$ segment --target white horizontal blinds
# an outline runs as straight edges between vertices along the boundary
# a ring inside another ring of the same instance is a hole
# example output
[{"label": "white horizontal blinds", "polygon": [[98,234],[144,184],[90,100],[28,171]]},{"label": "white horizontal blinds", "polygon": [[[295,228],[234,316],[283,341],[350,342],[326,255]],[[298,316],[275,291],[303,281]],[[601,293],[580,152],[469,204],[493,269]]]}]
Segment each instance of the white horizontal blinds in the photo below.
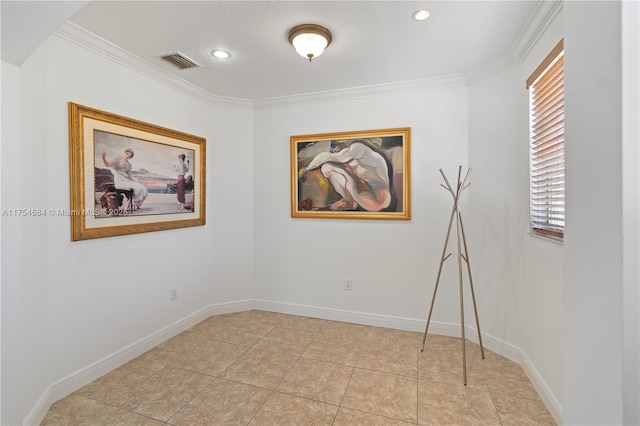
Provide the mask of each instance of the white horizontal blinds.
[{"label": "white horizontal blinds", "polygon": [[530,145],[531,157],[530,180],[530,228],[534,232],[563,239],[565,214],[564,131],[564,54],[562,40],[552,51],[527,81],[530,98]]}]

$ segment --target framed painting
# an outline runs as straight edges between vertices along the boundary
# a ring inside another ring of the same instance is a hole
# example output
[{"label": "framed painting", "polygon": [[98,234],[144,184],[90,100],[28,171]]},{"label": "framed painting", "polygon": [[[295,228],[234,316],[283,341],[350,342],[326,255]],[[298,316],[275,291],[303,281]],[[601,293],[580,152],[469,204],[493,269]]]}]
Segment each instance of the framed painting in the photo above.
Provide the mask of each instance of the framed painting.
[{"label": "framed painting", "polygon": [[188,134],[70,102],[69,107],[70,161],[70,198],[71,240],[75,241],[205,225],[205,139]]},{"label": "framed painting", "polygon": [[291,217],[298,218],[383,219],[408,220],[411,218],[410,187],[410,127],[377,130],[290,136],[291,178]]}]

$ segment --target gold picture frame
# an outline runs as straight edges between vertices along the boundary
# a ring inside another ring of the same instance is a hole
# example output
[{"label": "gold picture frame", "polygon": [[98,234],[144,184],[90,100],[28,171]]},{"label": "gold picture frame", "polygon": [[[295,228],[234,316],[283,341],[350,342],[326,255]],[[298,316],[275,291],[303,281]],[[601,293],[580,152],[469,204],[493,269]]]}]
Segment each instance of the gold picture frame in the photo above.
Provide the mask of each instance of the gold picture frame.
[{"label": "gold picture frame", "polygon": [[76,241],[205,225],[205,180],[206,139],[196,136],[81,105],[69,101],[70,197],[71,241]]},{"label": "gold picture frame", "polygon": [[291,178],[291,217],[296,218],[382,219],[397,220],[409,220],[411,216],[410,177],[410,158],[411,128],[406,127],[375,130],[290,136]]}]

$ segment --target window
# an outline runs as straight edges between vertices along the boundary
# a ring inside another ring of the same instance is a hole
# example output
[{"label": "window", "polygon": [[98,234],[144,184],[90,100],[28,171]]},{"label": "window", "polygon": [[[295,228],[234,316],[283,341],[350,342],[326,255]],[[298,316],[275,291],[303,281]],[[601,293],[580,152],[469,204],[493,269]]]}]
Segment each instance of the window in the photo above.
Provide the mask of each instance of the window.
[{"label": "window", "polygon": [[530,153],[530,226],[531,232],[554,238],[562,239],[564,234],[565,207],[564,152],[564,56],[563,43],[562,39],[527,80],[526,85],[529,91]]}]

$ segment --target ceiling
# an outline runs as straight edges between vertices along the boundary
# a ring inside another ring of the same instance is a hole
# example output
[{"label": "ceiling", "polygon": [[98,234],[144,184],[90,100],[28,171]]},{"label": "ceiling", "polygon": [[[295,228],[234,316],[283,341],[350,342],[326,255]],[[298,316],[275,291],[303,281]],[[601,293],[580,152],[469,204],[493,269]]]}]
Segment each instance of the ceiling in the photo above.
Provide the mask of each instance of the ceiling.
[{"label": "ceiling", "polygon": [[[2,59],[19,65],[53,31],[62,24],[77,26],[121,48],[166,73],[170,73],[213,95],[253,100],[272,98],[469,73],[492,61],[511,55],[543,2],[535,1],[196,1],[70,1],[16,2],[3,0],[2,5]],[[317,23],[329,28],[333,34],[333,41],[324,53],[310,62],[298,55],[288,41],[287,35],[290,28],[303,23]],[[178,51],[200,64],[199,68],[180,70],[159,57]],[[431,11],[431,18],[421,22],[412,20],[412,13],[422,7]],[[231,52],[231,59],[218,60],[209,53],[217,47]]]}]

